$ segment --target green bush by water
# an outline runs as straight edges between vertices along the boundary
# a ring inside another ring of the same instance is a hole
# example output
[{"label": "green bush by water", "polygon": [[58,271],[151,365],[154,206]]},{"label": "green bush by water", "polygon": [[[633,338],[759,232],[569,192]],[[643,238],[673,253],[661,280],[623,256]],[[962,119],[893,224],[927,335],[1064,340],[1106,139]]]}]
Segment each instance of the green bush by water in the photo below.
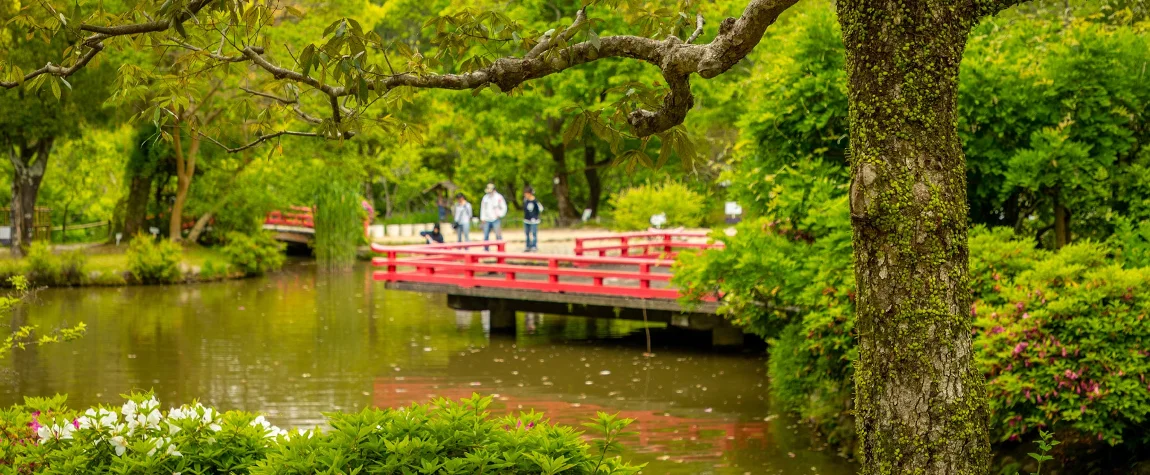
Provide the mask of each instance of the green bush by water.
[{"label": "green bush by water", "polygon": [[54,254],[49,244],[42,241],[36,241],[31,245],[25,260],[26,265],[24,271],[29,281],[36,285],[48,285],[55,286],[78,285],[86,280],[85,269],[87,262],[87,257],[81,250],[70,251],[59,254]]},{"label": "green bush by water", "polygon": [[662,213],[666,215],[667,221],[662,227],[677,227],[681,226],[691,228],[700,226],[705,216],[704,198],[681,183],[675,182],[667,182],[661,185],[644,185],[623,191],[615,201],[612,216],[611,230],[620,231],[645,230],[651,226],[650,220],[652,216]]},{"label": "green bush by water", "polygon": [[182,250],[179,245],[167,240],[158,240],[149,235],[139,234],[130,243],[127,253],[129,270],[134,277],[141,282],[150,284],[159,283],[170,283],[178,281],[181,276],[179,265],[182,254]]},{"label": "green bush by water", "polygon": [[617,455],[619,438],[630,421],[602,413],[584,426],[598,438],[589,445],[575,428],[552,425],[536,412],[493,418],[487,410],[492,398],[476,396],[455,402],[443,399],[399,409],[369,409],[356,413],[329,413],[327,430],[283,430],[268,423],[262,416],[238,411],[220,412],[197,403],[164,411],[154,397],[133,394],[123,406],[91,408],[83,412],[67,409],[63,395],[52,398],[27,398],[25,403],[0,412],[0,468],[16,473],[58,474],[73,473],[108,473],[141,474],[172,473],[293,474],[335,473],[436,474],[500,473],[505,474],[634,474],[643,467],[626,464]]},{"label": "green bush by water", "polygon": [[[250,235],[232,232],[227,235],[227,244],[221,248],[221,252],[225,255],[234,266],[248,275],[260,275],[280,269],[283,265],[285,260],[284,252],[286,244],[277,241],[268,233],[260,232]],[[206,273],[208,268],[206,264],[203,273]]]}]

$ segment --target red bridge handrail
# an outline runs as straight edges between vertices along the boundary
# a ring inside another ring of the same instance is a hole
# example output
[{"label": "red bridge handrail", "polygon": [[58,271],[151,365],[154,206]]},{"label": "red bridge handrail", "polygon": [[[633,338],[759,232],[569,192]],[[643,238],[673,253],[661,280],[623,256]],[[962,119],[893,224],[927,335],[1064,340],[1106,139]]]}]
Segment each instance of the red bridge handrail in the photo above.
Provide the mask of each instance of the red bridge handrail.
[{"label": "red bridge handrail", "polygon": [[[384,256],[372,259],[373,265],[381,269],[374,273],[374,279],[382,281],[445,284],[466,288],[481,287],[620,296],[653,299],[676,299],[680,295],[678,289],[667,287],[672,277],[668,269],[674,264],[671,260],[630,257],[558,255],[506,252],[506,241],[453,243],[407,246],[386,246],[372,243],[371,250]],[[496,248],[488,251],[477,249],[485,246]]]},{"label": "red bridge handrail", "polygon": [[[608,252],[619,251],[619,256],[625,258],[664,258],[673,259],[677,254],[679,249],[707,249],[723,247],[723,242],[690,242],[685,239],[710,238],[710,233],[702,231],[659,230],[655,231],[621,233],[610,235],[575,238],[575,255],[596,254],[601,257],[606,257]],[[586,243],[598,241],[615,241],[619,244],[587,246]],[[640,251],[637,255],[632,250]]]}]

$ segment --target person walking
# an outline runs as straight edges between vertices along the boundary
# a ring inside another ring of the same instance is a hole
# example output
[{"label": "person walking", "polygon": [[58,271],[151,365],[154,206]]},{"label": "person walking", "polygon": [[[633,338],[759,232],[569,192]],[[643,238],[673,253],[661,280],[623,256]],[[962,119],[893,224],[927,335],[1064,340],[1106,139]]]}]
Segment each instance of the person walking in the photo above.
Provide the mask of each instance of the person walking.
[{"label": "person walking", "polygon": [[472,207],[461,192],[456,195],[456,203],[453,215],[453,225],[457,234],[457,242],[469,242],[470,223],[473,216]]},{"label": "person walking", "polygon": [[485,194],[481,202],[480,218],[483,226],[484,241],[488,241],[491,232],[494,231],[497,240],[502,240],[501,229],[501,219],[507,214],[507,204],[503,196],[497,192],[494,184],[488,183],[486,186]]},{"label": "person walking", "polygon": [[524,211],[524,225],[526,236],[526,252],[531,252],[538,251],[538,230],[540,222],[540,215],[543,210],[542,205],[536,200],[532,186],[527,186],[524,190],[523,213]]}]

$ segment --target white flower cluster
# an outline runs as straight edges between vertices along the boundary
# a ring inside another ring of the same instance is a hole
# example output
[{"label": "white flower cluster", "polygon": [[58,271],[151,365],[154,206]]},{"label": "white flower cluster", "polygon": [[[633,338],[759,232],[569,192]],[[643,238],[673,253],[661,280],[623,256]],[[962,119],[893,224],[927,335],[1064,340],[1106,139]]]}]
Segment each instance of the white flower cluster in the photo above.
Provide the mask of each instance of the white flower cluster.
[{"label": "white flower cluster", "polygon": [[[35,431],[41,443],[73,439],[77,430],[96,432],[96,446],[107,442],[117,456],[123,456],[130,446],[139,447],[138,442],[148,442],[147,456],[159,454],[176,457],[183,456],[173,438],[183,428],[191,428],[196,431],[203,430],[213,433],[221,431],[222,418],[219,412],[202,404],[186,405],[170,409],[166,415],[160,410],[160,403],[153,397],[139,403],[129,399],[118,411],[101,408],[88,409],[81,417],[61,425],[42,425],[35,423]],[[289,433],[271,424],[262,415],[255,418],[249,425],[262,428],[266,438],[288,437]],[[300,429],[298,434],[310,438],[313,432]],[[209,437],[208,442],[214,442],[214,437]]]}]

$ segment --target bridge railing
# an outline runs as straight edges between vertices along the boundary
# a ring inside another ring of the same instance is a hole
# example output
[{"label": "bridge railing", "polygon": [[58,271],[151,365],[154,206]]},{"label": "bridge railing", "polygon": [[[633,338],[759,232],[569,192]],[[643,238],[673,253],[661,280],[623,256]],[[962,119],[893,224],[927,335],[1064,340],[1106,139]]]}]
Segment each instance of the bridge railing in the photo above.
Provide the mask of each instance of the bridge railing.
[{"label": "bridge railing", "polygon": [[314,228],[314,217],[310,209],[302,207],[291,207],[296,212],[285,212],[277,210],[269,212],[264,223],[271,225],[294,226]]},{"label": "bridge railing", "polygon": [[[700,231],[672,231],[668,230],[624,233],[600,236],[575,238],[575,254],[579,256],[596,255],[603,257],[614,255],[625,258],[662,259],[672,259],[682,250],[710,249],[723,247],[723,243],[711,242],[699,242],[700,239],[708,238],[711,234]],[[587,244],[605,242],[606,244],[589,245]]]},{"label": "bridge railing", "polygon": [[668,260],[631,257],[599,257],[480,251],[479,247],[487,245],[505,250],[505,242],[480,242],[461,245],[456,243],[430,246],[390,246],[372,245],[373,251],[384,256],[373,259],[373,265],[381,269],[373,274],[376,281],[410,282],[453,285],[465,288],[482,287],[650,298],[673,299],[679,296],[678,290],[669,286],[671,276],[669,269],[673,262]]}]

